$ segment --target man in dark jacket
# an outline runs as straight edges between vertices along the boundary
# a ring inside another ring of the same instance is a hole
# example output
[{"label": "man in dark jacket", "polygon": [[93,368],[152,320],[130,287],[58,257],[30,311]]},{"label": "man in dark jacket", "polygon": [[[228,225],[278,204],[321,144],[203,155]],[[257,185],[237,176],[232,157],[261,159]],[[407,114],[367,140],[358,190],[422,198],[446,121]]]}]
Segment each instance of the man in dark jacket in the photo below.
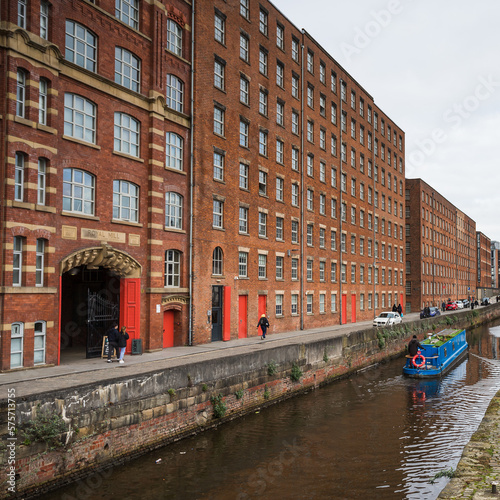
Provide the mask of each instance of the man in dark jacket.
[{"label": "man in dark jacket", "polygon": [[418,352],[419,349],[426,349],[419,342],[415,334],[413,337],[410,341],[408,345],[408,352],[410,356],[415,356]]},{"label": "man in dark jacket", "polygon": [[269,327],[269,323],[264,313],[259,320],[257,326],[258,329],[260,325],[260,327],[262,332],[262,336],[261,339],[265,339],[266,335],[267,328]]},{"label": "man in dark jacket", "polygon": [[118,344],[119,338],[118,323],[113,323],[112,328],[107,332],[108,340],[108,353],[107,362],[111,364],[111,356],[116,349],[116,356],[119,357],[119,348]]}]

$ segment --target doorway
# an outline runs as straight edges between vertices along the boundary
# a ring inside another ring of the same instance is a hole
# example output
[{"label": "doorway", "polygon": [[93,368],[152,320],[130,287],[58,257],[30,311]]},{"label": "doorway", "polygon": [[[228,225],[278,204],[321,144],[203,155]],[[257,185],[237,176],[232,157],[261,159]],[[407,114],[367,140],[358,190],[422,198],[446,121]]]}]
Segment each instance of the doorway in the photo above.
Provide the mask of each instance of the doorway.
[{"label": "doorway", "polygon": [[211,311],[212,327],[212,332],[211,339],[213,342],[218,341],[222,341],[223,339],[223,286],[212,286],[212,307]]},{"label": "doorway", "polygon": [[238,301],[238,338],[246,338],[248,335],[248,314],[247,310],[248,306],[248,295],[240,295]]}]

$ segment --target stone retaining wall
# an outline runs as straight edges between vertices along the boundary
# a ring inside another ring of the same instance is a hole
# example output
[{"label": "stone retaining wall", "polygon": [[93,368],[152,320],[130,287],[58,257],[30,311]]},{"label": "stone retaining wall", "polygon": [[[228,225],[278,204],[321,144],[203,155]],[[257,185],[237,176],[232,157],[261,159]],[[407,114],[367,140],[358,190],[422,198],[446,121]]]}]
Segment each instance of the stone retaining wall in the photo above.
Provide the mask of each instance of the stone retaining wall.
[{"label": "stone retaining wall", "polygon": [[[316,387],[403,353],[412,334],[436,329],[469,327],[492,319],[500,314],[500,307],[485,308],[474,313],[464,311],[454,315],[404,324],[395,329],[376,330],[372,328],[339,336],[309,335],[285,344],[235,355],[229,350],[212,359],[194,362],[188,358],[179,359],[177,366],[102,383],[96,383],[20,398],[17,402],[17,427],[21,428],[35,419],[40,412],[56,413],[63,418],[69,431],[63,435],[64,446],[54,447],[40,442],[18,446],[16,450],[16,492],[26,498],[59,485],[81,479],[82,488],[91,490],[107,474],[105,469],[120,461],[134,457],[171,442],[219,425],[224,422]],[[7,430],[7,401],[3,399],[0,403],[0,433],[5,444]],[[215,418],[211,398],[221,395],[226,409],[223,417]],[[0,498],[7,496],[9,484],[3,475],[0,487]],[[2,449],[2,463],[7,464],[9,449]],[[290,375],[299,369],[302,373],[298,380],[293,381]],[[93,497],[90,493],[82,498]]]}]

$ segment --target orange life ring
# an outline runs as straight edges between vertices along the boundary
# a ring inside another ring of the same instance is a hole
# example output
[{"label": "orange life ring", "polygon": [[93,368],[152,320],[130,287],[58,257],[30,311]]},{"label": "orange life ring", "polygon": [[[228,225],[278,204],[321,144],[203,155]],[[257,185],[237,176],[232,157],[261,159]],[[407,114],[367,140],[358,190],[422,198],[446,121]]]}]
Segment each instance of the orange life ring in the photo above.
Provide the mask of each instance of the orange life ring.
[{"label": "orange life ring", "polygon": [[[416,355],[412,358],[412,362],[413,364],[416,368],[420,368],[425,365],[426,361],[425,357],[422,355],[420,351],[418,351]],[[417,364],[416,362],[417,358],[421,358],[422,359],[421,363]]]}]

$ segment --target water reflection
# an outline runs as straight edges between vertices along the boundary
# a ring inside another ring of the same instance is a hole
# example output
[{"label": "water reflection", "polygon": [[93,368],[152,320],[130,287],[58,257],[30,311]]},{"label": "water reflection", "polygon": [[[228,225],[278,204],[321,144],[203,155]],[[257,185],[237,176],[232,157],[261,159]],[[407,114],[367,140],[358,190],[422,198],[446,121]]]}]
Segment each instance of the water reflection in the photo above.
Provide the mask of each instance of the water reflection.
[{"label": "water reflection", "polygon": [[498,359],[498,343],[500,339],[500,321],[488,327],[478,328],[468,335],[470,350],[469,357],[441,380],[415,380],[401,376],[404,361],[399,359],[358,375],[250,415],[217,429],[152,452],[132,462],[114,468],[106,479],[99,477],[93,481],[97,487],[82,482],[46,496],[52,500],[77,498],[144,499],[214,499],[218,500],[269,499],[375,499],[435,499],[446,483],[446,477],[429,484],[436,473],[457,465],[464,447],[479,424],[492,397],[500,388],[500,363]]}]

